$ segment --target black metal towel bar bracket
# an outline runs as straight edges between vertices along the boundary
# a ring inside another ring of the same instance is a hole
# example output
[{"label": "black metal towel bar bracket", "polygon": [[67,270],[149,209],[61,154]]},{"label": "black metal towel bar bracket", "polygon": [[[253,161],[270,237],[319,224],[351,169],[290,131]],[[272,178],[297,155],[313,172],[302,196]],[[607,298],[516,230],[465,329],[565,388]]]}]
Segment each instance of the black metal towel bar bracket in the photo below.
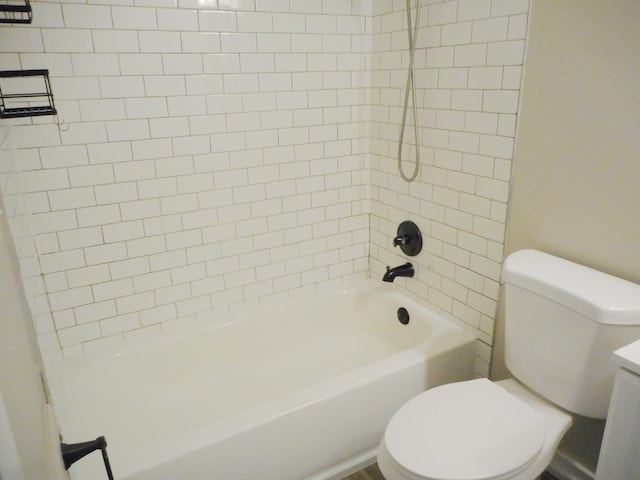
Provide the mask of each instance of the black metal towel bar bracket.
[{"label": "black metal towel bar bracket", "polygon": [[68,470],[70,466],[87,455],[97,450],[101,451],[107,474],[109,480],[114,480],[106,449],[107,447],[107,443],[105,437],[101,436],[92,441],[71,444],[61,443],[61,450],[64,466]]}]

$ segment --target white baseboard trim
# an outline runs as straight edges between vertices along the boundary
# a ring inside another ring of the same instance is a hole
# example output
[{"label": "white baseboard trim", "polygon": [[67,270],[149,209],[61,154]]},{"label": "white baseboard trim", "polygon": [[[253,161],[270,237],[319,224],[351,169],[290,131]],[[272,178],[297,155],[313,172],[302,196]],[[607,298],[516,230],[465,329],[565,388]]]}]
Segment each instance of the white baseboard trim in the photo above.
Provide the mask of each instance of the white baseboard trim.
[{"label": "white baseboard trim", "polygon": [[581,464],[563,453],[558,451],[553,458],[551,464],[545,469],[559,480],[595,480],[595,473],[591,471]]}]

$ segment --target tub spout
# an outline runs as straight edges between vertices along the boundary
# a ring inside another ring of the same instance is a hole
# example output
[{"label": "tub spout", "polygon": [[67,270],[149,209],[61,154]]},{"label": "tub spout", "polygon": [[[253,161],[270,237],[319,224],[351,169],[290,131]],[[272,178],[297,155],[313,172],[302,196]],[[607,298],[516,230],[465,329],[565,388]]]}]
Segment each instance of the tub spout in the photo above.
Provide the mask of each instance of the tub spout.
[{"label": "tub spout", "polygon": [[393,282],[396,277],[413,277],[415,272],[413,265],[409,262],[405,263],[405,264],[392,268],[388,266],[386,267],[386,271],[383,277],[383,281],[388,282]]}]

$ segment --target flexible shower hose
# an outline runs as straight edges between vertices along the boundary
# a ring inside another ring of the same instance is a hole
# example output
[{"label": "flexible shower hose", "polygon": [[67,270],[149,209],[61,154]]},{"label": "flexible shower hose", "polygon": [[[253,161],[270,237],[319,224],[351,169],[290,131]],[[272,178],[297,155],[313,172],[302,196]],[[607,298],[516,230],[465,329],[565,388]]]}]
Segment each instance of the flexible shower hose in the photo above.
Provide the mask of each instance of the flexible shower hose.
[{"label": "flexible shower hose", "polygon": [[[418,138],[417,106],[416,101],[415,72],[414,61],[420,14],[420,6],[421,0],[416,0],[416,14],[415,23],[412,27],[410,0],[406,0],[407,23],[407,27],[409,46],[409,65],[405,90],[404,105],[401,125],[397,160],[399,173],[405,181],[410,182],[416,179],[419,173],[420,159],[420,152]],[[410,91],[412,96],[412,106],[415,142],[416,151],[414,172],[411,176],[407,176],[404,171],[402,165],[402,152],[404,141],[404,133],[406,125],[409,97]]]}]

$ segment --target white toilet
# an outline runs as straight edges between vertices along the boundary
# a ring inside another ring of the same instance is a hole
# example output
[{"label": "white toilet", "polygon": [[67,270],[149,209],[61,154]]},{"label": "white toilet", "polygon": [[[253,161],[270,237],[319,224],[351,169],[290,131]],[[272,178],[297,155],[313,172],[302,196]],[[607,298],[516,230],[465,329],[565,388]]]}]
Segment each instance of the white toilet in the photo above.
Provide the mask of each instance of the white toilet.
[{"label": "white toilet", "polygon": [[562,437],[572,423],[571,413],[596,418],[606,418],[615,370],[610,358],[614,350],[640,338],[640,286],[577,264],[534,250],[522,250],[509,256],[502,267],[505,293],[505,363],[515,378],[494,383],[486,379],[449,384],[429,390],[411,399],[391,418],[378,450],[378,464],[386,480],[532,480],[538,477],[549,464]]}]

